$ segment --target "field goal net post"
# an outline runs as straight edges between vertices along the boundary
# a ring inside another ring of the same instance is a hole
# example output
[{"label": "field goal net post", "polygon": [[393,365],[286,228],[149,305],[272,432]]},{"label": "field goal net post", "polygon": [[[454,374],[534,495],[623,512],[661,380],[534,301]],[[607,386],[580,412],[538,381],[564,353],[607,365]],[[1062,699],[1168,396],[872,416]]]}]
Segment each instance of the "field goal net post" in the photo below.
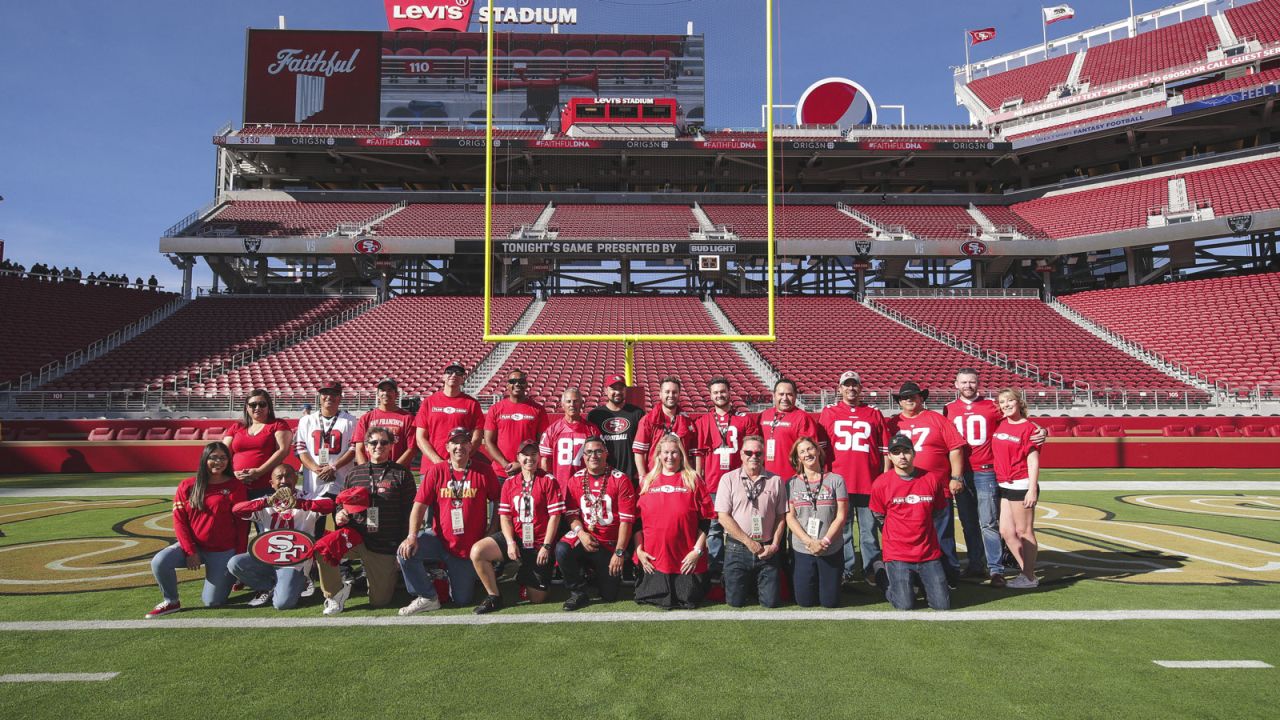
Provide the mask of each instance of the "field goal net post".
[{"label": "field goal net post", "polygon": [[[495,22],[485,23],[485,169],[483,287],[483,341],[489,343],[541,342],[572,343],[615,342],[624,344],[625,375],[628,386],[636,383],[634,356],[635,345],[642,342],[692,343],[776,342],[776,326],[775,164],[774,123],[774,0],[765,0],[764,44],[765,50],[765,101],[763,112],[766,151],[765,178],[766,277],[767,297],[767,331],[763,334],[596,334],[592,333],[544,334],[495,334],[491,325],[494,271],[493,215],[495,182],[494,132],[495,48]],[[493,0],[487,0],[488,16],[493,17]]]}]

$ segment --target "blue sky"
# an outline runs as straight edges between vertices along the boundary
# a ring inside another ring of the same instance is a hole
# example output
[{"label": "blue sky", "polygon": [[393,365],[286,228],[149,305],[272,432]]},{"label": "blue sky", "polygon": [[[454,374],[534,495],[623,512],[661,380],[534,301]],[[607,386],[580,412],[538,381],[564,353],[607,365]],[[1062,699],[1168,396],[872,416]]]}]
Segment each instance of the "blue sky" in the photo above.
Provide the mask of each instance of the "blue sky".
[{"label": "blue sky", "polygon": [[[282,13],[291,29],[387,29],[383,4],[377,0],[228,0],[94,3],[47,0],[37,3],[6,2],[0,13],[0,230],[6,256],[29,266],[36,261],[145,277],[154,272],[170,288],[180,286],[180,274],[156,251],[162,230],[212,199],[215,151],[209,140],[217,127],[240,119],[245,28],[273,28]],[[949,66],[963,63],[963,30],[995,25],[998,39],[974,48],[974,61],[1040,42],[1040,2],[1004,0],[869,2],[865,0],[780,0],[777,104],[794,103],[810,82],[835,74],[863,83],[879,104],[906,104],[909,122],[966,122],[968,117],[954,105]],[[763,2],[759,0],[510,0],[506,5],[579,7],[580,32],[683,32],[688,19],[708,38],[708,123],[728,127],[758,126],[763,90]],[[1064,34],[1125,17],[1127,0],[1071,0],[1077,19],[1054,25]],[[209,270],[201,264],[195,273],[198,286],[210,283]],[[1167,3],[1135,0],[1136,11],[1151,10]]]}]

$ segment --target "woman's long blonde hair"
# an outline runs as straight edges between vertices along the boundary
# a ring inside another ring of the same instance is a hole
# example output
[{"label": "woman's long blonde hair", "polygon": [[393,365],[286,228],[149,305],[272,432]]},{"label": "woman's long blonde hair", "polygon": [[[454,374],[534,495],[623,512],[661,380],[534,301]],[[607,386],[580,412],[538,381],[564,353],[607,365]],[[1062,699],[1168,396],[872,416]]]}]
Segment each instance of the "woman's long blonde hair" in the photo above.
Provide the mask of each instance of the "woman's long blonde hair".
[{"label": "woman's long blonde hair", "polygon": [[1020,388],[1008,387],[1000,390],[997,394],[997,402],[1007,396],[1015,399],[1020,415],[1022,419],[1027,419],[1028,415],[1028,409],[1024,393]]},{"label": "woman's long blonde hair", "polygon": [[[696,472],[690,465],[688,454],[679,437],[673,434],[666,434],[658,440],[657,445],[659,449],[666,444],[674,444],[679,450],[682,460],[682,467],[680,473],[686,488],[691,492],[695,491],[698,480]],[[653,465],[643,479],[640,490],[640,494],[646,493],[652,483],[662,472],[662,465],[658,457],[659,452],[655,452]]]}]

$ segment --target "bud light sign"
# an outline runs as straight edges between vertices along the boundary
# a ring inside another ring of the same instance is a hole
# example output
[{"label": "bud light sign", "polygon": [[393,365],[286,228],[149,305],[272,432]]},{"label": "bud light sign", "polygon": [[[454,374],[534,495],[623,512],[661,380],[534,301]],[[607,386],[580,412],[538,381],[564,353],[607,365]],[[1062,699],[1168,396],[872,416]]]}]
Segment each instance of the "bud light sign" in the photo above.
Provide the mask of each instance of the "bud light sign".
[{"label": "bud light sign", "polygon": [[804,125],[837,125],[843,127],[858,125],[874,125],[877,121],[877,110],[872,96],[859,84],[846,78],[830,77],[814,83],[805,90],[797,104],[797,123]]}]

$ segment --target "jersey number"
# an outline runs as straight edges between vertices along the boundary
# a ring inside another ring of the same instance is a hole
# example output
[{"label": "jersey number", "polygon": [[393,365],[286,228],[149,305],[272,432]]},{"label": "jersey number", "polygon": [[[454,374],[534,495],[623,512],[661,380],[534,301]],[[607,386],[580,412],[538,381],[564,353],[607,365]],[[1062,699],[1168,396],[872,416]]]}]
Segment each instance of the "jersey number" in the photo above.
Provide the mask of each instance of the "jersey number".
[{"label": "jersey number", "polygon": [[314,448],[314,453],[317,454],[326,447],[331,453],[336,455],[340,451],[342,440],[342,433],[336,431],[330,431],[327,438],[324,438],[321,430],[313,430],[312,435],[312,444]]},{"label": "jersey number", "polygon": [[581,456],[580,453],[581,449],[585,443],[586,438],[559,438],[557,441],[557,465],[562,466],[573,467],[579,465]]},{"label": "jersey number", "polygon": [[614,518],[612,507],[612,497],[605,494],[600,496],[600,514],[596,515],[594,503],[588,501],[589,496],[584,495],[579,503],[584,521],[590,525],[599,527],[612,525]]},{"label": "jersey number", "polygon": [[988,426],[986,417],[975,414],[966,416],[957,416],[953,421],[956,428],[970,446],[976,447],[986,444],[988,437]]},{"label": "jersey number", "polygon": [[872,432],[870,424],[864,421],[857,421],[841,420],[834,423],[832,430],[838,439],[834,449],[840,451],[853,450],[864,453],[870,453],[870,447],[868,441]]},{"label": "jersey number", "polygon": [[927,427],[912,428],[907,432],[912,439],[915,451],[918,453],[922,451],[927,438],[931,432],[931,428]]}]

